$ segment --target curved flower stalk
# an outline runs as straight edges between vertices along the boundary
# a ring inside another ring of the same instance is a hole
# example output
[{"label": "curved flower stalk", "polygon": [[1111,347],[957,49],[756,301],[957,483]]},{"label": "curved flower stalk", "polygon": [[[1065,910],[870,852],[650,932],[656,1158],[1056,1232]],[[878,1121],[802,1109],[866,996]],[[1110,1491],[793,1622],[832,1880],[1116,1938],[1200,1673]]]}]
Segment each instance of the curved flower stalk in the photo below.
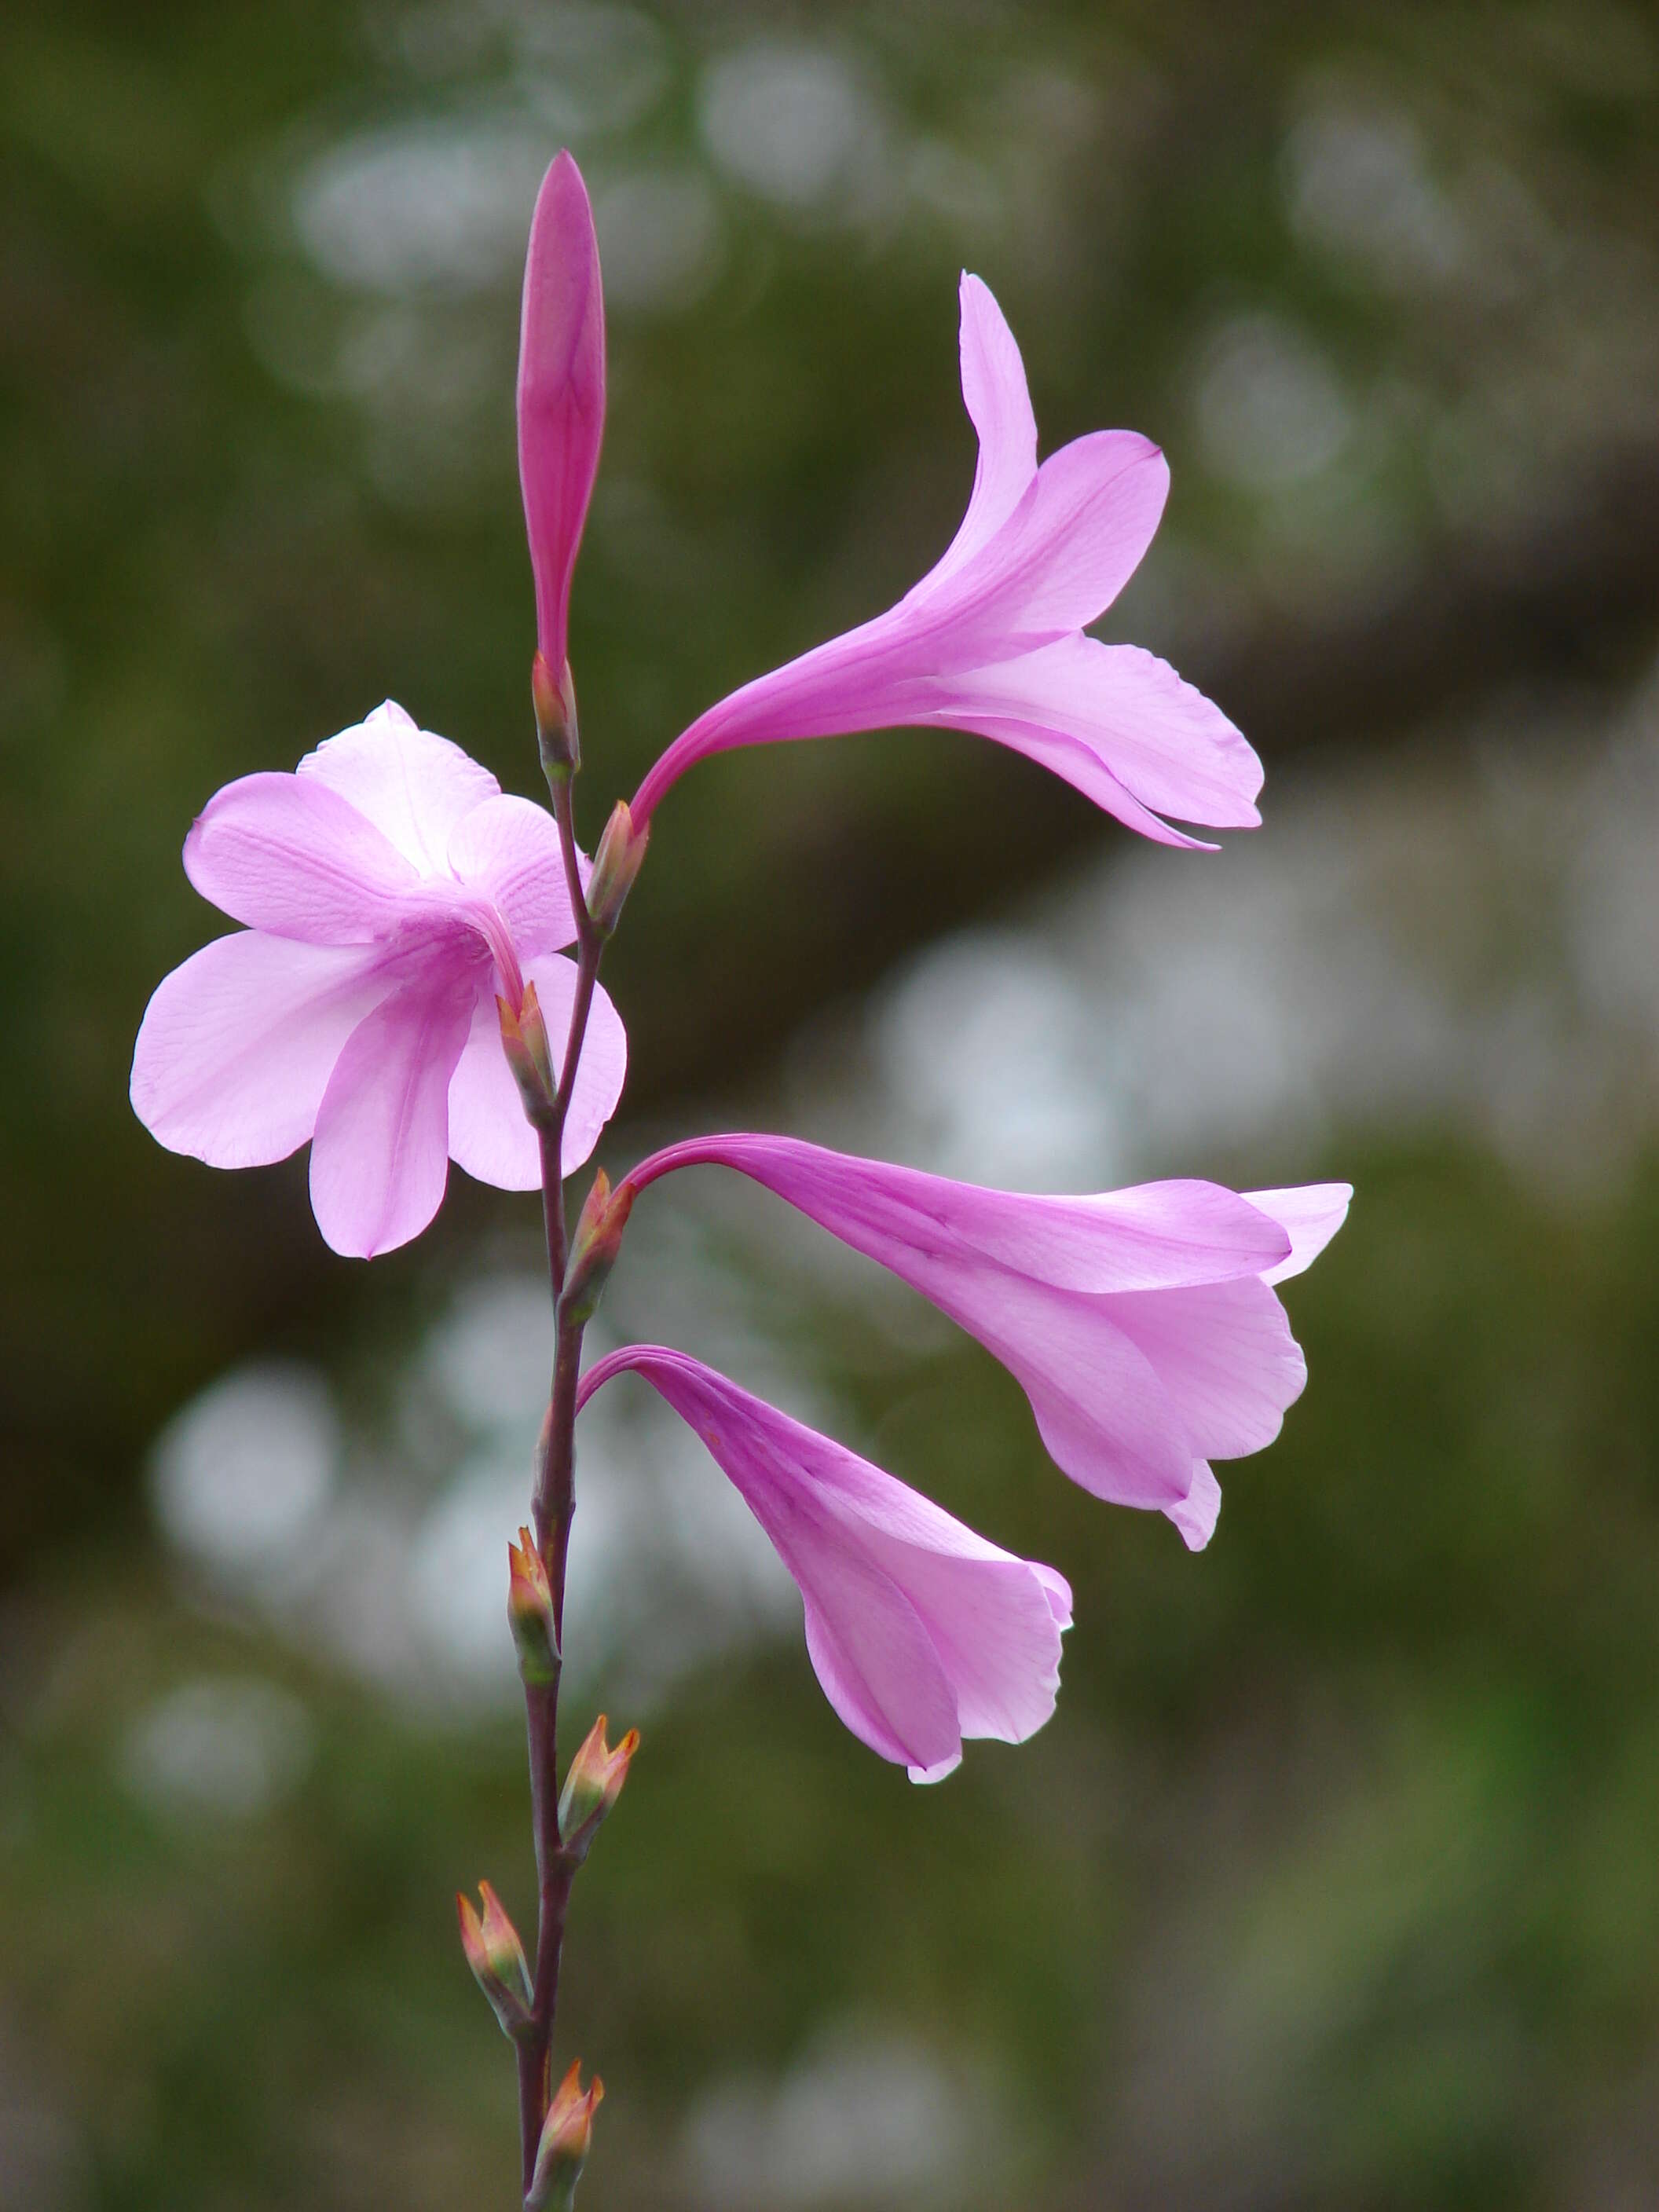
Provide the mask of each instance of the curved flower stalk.
[{"label": "curved flower stalk", "polygon": [[1108,646],[1084,635],[1127,582],[1157,532],[1170,475],[1160,449],[1133,432],[1106,430],[1078,439],[1038,465],[1036,427],[1019,350],[990,291],[975,276],[961,279],[961,365],[963,397],[979,438],[979,460],[967,514],[939,564],[890,611],[747,684],[704,713],[656,761],[631,803],[634,824],[642,829],[665,793],[696,761],[734,747],[909,725],[947,726],[990,738],[1047,766],[1127,825],[1162,843],[1201,845],[1161,817],[1218,828],[1256,826],[1262,773],[1256,754],[1221,711],[1155,655],[1129,645]]},{"label": "curved flower stalk", "polygon": [[811,1662],[833,1708],[852,1732],[884,1758],[906,1766],[913,1782],[937,1782],[960,1764],[964,1736],[1024,1742],[1051,1717],[1057,1696],[1061,1632],[1072,1625],[1071,1589],[1055,1570],[1005,1553],[876,1466],[757,1399],[693,1358],[659,1346],[627,1346],[597,1363],[584,1378],[578,1406],[621,1371],[638,1372],[691,1427],[743,1497],[801,1591]]},{"label": "curved flower stalk", "polygon": [[1306,1374],[1273,1286],[1315,1257],[1344,1218],[1347,1185],[1245,1194],[1191,1181],[1065,1199],[994,1192],[776,1137],[701,1138],[653,1154],[613,1190],[601,1170],[571,1227],[564,1179],[589,1155],[622,1091],[627,1041],[598,970],[647,852],[653,807],[692,762],[727,748],[908,723],[976,732],[1040,762],[1149,838],[1197,844],[1165,817],[1218,828],[1254,825],[1261,764],[1221,712],[1152,654],[1085,635],[1139,564],[1162,514],[1169,475],[1157,447],[1126,431],[1083,437],[1042,463],[1019,352],[988,290],[962,278],[961,379],[980,453],[969,510],[945,557],[894,609],[732,694],[687,728],[611,817],[590,870],[575,841],[573,786],[581,762],[567,640],[571,586],[604,432],[605,339],[598,245],[580,173],[562,153],[544,179],[531,228],[522,306],[517,439],[538,620],[531,694],[552,811],[503,794],[489,773],[389,702],[283,774],[248,775],[217,793],[189,834],[184,863],[195,887],[243,927],[204,947],[160,985],[143,1018],[131,1078],[134,1108],[162,1144],[223,1167],[271,1163],[311,1141],[311,1200],[324,1237],[338,1253],[367,1257],[406,1243],[434,1217],[452,1159],[484,1182],[541,1194],[552,1314],[552,1373],[526,1519],[509,1550],[506,1608],[523,1682],[536,1879],[534,1941],[524,1943],[491,1885],[459,1904],[463,1948],[514,2049],[518,2077],[521,2203],[534,2212],[568,2212],[591,2144],[600,2081],[551,2070],[563,1939],[573,1882],[626,1782],[638,1734],[609,1743],[603,1717],[560,1776],[559,1708],[579,1407],[624,1370],[640,1374],[696,1432],[753,1511],[802,1592],[809,1656],[834,1710],[861,1741],[922,1782],[951,1771],[970,1736],[1024,1741],[1053,1714],[1072,1593],[1054,1570],[1004,1552],[890,1475],[676,1350],[627,1346],[582,1373],[584,1334],[618,1260],[636,1193],[679,1167],[718,1163],[750,1177],[910,1284],[987,1346],[1024,1387],[1046,1444],[1066,1474],[1100,1497],[1165,1512],[1194,1548],[1212,1532],[1220,1495],[1209,1463],[1269,1443]]},{"label": "curved flower stalk", "polygon": [[[246,929],[209,944],[167,978],[151,998],[136,1045],[131,1092],[137,1115],[166,1146],[222,1167],[278,1161],[311,1139],[310,1190],[319,1230],[337,1253],[366,1258],[404,1244],[429,1224],[441,1205],[451,1158],[480,1181],[513,1190],[539,1187],[539,1149],[503,1048],[498,997],[517,1018],[531,992],[552,1036],[564,1037],[578,974],[562,951],[577,934],[554,820],[542,806],[503,794],[491,774],[390,702],[304,757],[295,773],[250,775],[217,793],[191,830],[183,859],[192,884]],[[599,990],[563,1131],[562,1161],[567,1173],[587,1157],[619,1097],[626,1066],[626,1037],[613,1005]]]},{"label": "curved flower stalk", "polygon": [[1251,1454],[1272,1442],[1306,1380],[1305,1364],[1273,1285],[1308,1266],[1341,1225],[1352,1192],[1346,1183],[1237,1195],[1210,1182],[1173,1181],[1076,1198],[994,1191],[782,1138],[743,1133],[688,1140],[652,1155],[618,1187],[635,1193],[666,1173],[700,1163],[723,1164],[760,1182],[842,1241],[899,1275],[989,1349],[1024,1388],[1045,1444],[1064,1473],[1099,1498],[1165,1512],[1193,1549],[1209,1541],[1221,1494],[1209,1461]]}]

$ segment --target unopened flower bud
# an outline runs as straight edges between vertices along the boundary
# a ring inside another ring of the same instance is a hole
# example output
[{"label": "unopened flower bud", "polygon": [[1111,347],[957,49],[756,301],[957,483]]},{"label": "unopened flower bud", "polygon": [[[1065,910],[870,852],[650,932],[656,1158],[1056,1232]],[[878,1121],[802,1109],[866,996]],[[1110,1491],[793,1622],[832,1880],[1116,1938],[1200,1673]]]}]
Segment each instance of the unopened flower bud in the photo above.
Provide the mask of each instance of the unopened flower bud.
[{"label": "unopened flower bud", "polygon": [[540,755],[544,774],[551,781],[568,777],[580,766],[579,731],[573,680],[568,659],[556,674],[544,654],[538,650],[532,661],[532,689]]},{"label": "unopened flower bud", "polygon": [[587,904],[593,924],[602,936],[611,936],[644,859],[649,837],[649,823],[636,832],[628,803],[620,799],[613,809],[598,846],[587,891]]},{"label": "unopened flower bud", "polygon": [[539,1127],[552,1109],[557,1086],[553,1077],[550,1047],[534,981],[526,981],[522,1002],[516,1013],[506,1000],[497,994],[498,1019],[504,1052],[520,1093],[526,1113],[532,1126]]},{"label": "unopened flower bud", "polygon": [[519,2039],[532,2027],[531,2008],[532,1990],[526,1960],[519,1936],[489,1882],[479,1884],[484,1909],[482,1917],[465,1893],[458,1893],[457,1903],[461,1940],[469,1966],[508,2038]]},{"label": "unopened flower bud", "polygon": [[518,1544],[509,1544],[508,1617],[518,1656],[519,1672],[527,1686],[545,1686],[558,1680],[561,1657],[552,1592],[545,1563],[527,1528],[520,1528]]},{"label": "unopened flower bud", "polygon": [[570,2212],[577,2184],[591,2148],[594,2112],[604,2095],[603,2082],[596,2074],[585,2091],[580,2087],[580,2060],[574,2062],[553,2094],[542,2130],[530,2187],[525,2197],[525,2212]]},{"label": "unopened flower bud", "polygon": [[632,1186],[626,1181],[613,1192],[605,1171],[599,1170],[580,1215],[572,1238],[561,1304],[568,1320],[578,1326],[585,1324],[597,1309],[618,1253],[635,1196]]},{"label": "unopened flower bud", "polygon": [[562,1846],[567,1855],[579,1860],[585,1856],[595,1832],[619,1797],[640,1741],[638,1731],[631,1729],[613,1749],[606,1747],[606,1717],[601,1714],[572,1759],[560,1801],[559,1820]]}]

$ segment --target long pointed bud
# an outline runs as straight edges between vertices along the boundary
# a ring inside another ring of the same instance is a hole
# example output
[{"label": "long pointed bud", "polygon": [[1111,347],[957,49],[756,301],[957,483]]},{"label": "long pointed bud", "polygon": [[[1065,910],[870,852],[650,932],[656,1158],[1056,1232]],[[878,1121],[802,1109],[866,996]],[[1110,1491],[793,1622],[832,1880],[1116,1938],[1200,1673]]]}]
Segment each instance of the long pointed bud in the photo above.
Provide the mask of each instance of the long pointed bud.
[{"label": "long pointed bud", "polygon": [[561,1304],[562,1310],[574,1325],[584,1325],[597,1310],[617,1255],[634,1200],[633,1188],[626,1180],[614,1193],[604,1169],[598,1171],[573,1233]]},{"label": "long pointed bud", "polygon": [[649,823],[635,831],[628,802],[618,800],[600,837],[588,888],[587,901],[591,918],[600,935],[608,938],[614,932],[623,905],[641,866],[649,839]]},{"label": "long pointed bud", "polygon": [[561,1656],[550,1583],[546,1565],[527,1527],[520,1528],[518,1544],[509,1544],[508,1617],[518,1656],[519,1671],[526,1686],[544,1686],[558,1680]]},{"label": "long pointed bud", "polygon": [[528,240],[523,292],[517,399],[520,471],[536,594],[538,647],[556,682],[568,653],[568,611],[572,574],[597,468],[605,415],[605,374],[602,292],[597,243],[587,193],[574,159],[565,150],[553,161],[539,189]]},{"label": "long pointed bud", "polygon": [[594,2113],[604,2094],[602,2080],[594,2075],[586,2090],[580,2088],[580,2060],[574,2063],[552,2097],[543,2127],[529,2191],[524,2198],[525,2212],[568,2212],[574,2203],[576,2185],[591,2149]]},{"label": "long pointed bud", "polygon": [[559,1819],[562,1848],[566,1855],[579,1861],[585,1856],[597,1831],[618,1799],[640,1741],[638,1730],[631,1729],[613,1749],[605,1744],[606,1717],[601,1714],[572,1759],[560,1801]]},{"label": "long pointed bud", "polygon": [[506,2034],[516,2042],[532,2029],[532,1990],[526,1959],[518,1935],[489,1882],[479,1885],[484,1909],[482,1917],[465,1893],[457,1893],[457,1904],[460,1936],[467,1962]]}]

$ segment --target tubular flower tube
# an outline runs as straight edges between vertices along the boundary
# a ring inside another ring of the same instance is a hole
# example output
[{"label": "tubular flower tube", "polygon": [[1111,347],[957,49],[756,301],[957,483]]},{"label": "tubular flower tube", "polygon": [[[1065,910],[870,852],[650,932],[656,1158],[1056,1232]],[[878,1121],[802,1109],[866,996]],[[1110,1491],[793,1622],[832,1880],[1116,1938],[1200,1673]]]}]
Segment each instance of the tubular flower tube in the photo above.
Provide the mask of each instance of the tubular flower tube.
[{"label": "tubular flower tube", "polygon": [[[246,928],[207,945],[165,979],[150,1000],[136,1045],[131,1097],[141,1121],[167,1147],[225,1168],[274,1163],[311,1139],[310,1196],[320,1231],[336,1252],[365,1258],[403,1244],[429,1224],[442,1200],[449,1160],[497,1188],[529,1190],[541,1182],[540,1152],[503,1047],[499,1000],[517,1014],[532,986],[552,1035],[563,1042],[577,973],[561,951],[575,935],[556,825],[544,808],[501,793],[494,775],[390,702],[305,757],[296,773],[251,775],[219,791],[191,829],[183,854],[187,875],[203,895]],[[588,1157],[621,1092],[626,1040],[613,1004],[598,989],[562,1144],[566,1173]]]},{"label": "tubular flower tube", "polygon": [[747,684],[704,713],[656,761],[631,804],[635,828],[642,831],[661,796],[693,763],[729,748],[901,726],[945,726],[988,737],[1051,769],[1124,823],[1163,843],[1200,845],[1161,817],[1220,828],[1256,826],[1262,770],[1255,751],[1224,714],[1158,657],[1133,646],[1103,644],[1083,634],[1120,592],[1146,550],[1162,515],[1170,475],[1159,449],[1127,430],[1090,434],[1037,464],[1036,427],[1019,351],[994,297],[977,276],[961,278],[961,366],[963,398],[979,437],[978,465],[966,516],[938,565],[888,612]]},{"label": "tubular flower tube", "polygon": [[538,194],[531,227],[523,289],[517,404],[520,471],[536,597],[538,647],[557,685],[567,662],[568,604],[573,572],[597,469],[604,422],[605,388],[605,337],[600,270],[590,203],[580,172],[568,151],[562,151],[548,169]]},{"label": "tubular flower tube", "polygon": [[1025,1389],[1046,1447],[1066,1474],[1103,1499],[1164,1512],[1194,1550],[1209,1541],[1221,1494],[1209,1461],[1251,1454],[1272,1442],[1307,1378],[1304,1361],[1273,1285],[1306,1267],[1341,1226],[1352,1191],[1346,1183],[1238,1195],[1210,1182],[1176,1180],[1087,1196],[1040,1196],[994,1191],[782,1138],[742,1133],[688,1140],[650,1157],[618,1187],[637,1191],[672,1170],[707,1162],[742,1172],[907,1282],[981,1341]]},{"label": "tubular flower tube", "polygon": [[832,1706],[852,1732],[884,1758],[905,1765],[915,1782],[939,1780],[960,1762],[964,1736],[1024,1741],[1053,1714],[1058,1686],[1061,1632],[1071,1625],[1071,1590],[1057,1571],[1000,1550],[878,1467],[760,1401],[690,1357],[661,1346],[629,1346],[598,1362],[583,1380],[580,1404],[624,1369],[639,1372],[697,1434],[749,1505],[801,1591],[811,1662]]}]

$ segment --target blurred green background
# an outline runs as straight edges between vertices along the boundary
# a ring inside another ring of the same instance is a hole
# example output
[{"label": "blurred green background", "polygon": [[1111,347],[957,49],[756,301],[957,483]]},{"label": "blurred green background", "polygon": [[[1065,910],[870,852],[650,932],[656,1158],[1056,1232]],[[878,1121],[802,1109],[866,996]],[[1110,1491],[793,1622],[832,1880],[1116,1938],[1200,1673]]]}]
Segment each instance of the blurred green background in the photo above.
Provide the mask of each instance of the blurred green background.
[{"label": "blurred green background", "polygon": [[712,1175],[642,1200],[604,1329],[667,1335],[823,1422],[1005,1544],[1060,1565],[1078,1592],[1058,1716],[1029,1747],[976,1747],[944,1788],[917,1792],[844,1735],[811,1680],[790,1596],[709,1467],[624,1385],[584,1434],[571,1707],[644,1728],[634,1780],[577,1890],[561,2038],[608,2082],[585,2207],[793,2209],[1553,2207],[1633,2212],[1659,2195],[1659,21],[1626,0],[1487,5],[539,4],[534,0],[63,5],[0,30],[0,713],[5,864],[0,1553],[0,2202],[20,2211],[501,2206],[514,2201],[512,2067],[455,1946],[450,1893],[487,1875],[526,1920],[532,1899],[521,1741],[499,1606],[548,1349],[532,1205],[455,1180],[437,1229],[370,1269],[331,1258],[309,1218],[303,1164],[229,1177],[161,1152],[126,1108],[130,1043],[154,982],[217,927],[176,865],[190,817],[226,779],[280,767],[390,694],[532,793],[531,610],[511,424],[519,273],[535,181],[568,142],[593,188],[610,306],[611,418],[572,622],[584,727],[583,836],[699,707],[906,589],[953,531],[973,469],[954,363],[957,267],[985,276],[1022,340],[1045,447],[1109,422],[1154,434],[1175,477],[1165,528],[1106,630],[1159,648],[1227,707],[1267,761],[1267,826],[1212,859],[1147,849],[1012,755],[948,734],[889,733],[716,762],[673,793],[607,969],[634,1054],[613,1169],[664,1132],[752,1120],[986,1180],[1080,1188],[1174,1171],[1261,1186],[1340,1173],[1359,1188],[1348,1230],[1290,1299],[1312,1379],[1272,1453],[1231,1468],[1211,1550],[1083,1497],[1046,1464],[1018,1390],[910,1297]]}]

